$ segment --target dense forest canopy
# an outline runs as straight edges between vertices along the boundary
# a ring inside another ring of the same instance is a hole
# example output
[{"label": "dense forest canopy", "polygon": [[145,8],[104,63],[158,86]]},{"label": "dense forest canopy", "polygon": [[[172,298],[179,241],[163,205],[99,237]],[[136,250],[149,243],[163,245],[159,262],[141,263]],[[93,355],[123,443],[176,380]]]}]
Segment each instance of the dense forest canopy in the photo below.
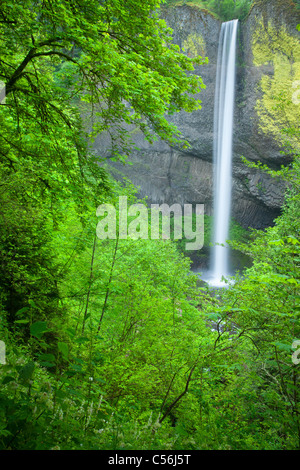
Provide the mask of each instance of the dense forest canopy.
[{"label": "dense forest canopy", "polygon": [[[172,43],[171,31],[159,17],[160,0],[15,0],[0,3],[0,80],[5,85],[6,97],[0,106],[0,253],[0,341],[0,449],[7,449],[297,449],[300,444],[299,389],[299,256],[300,252],[299,229],[300,210],[299,191],[299,129],[297,122],[285,124],[285,150],[294,163],[272,175],[285,179],[288,187],[285,205],[274,226],[263,232],[253,232],[247,242],[235,241],[235,247],[252,257],[252,266],[228,288],[213,296],[190,271],[190,260],[173,240],[98,239],[96,209],[102,202],[117,205],[120,194],[127,197],[129,202],[137,202],[136,190],[130,182],[121,185],[99,164],[102,156],[95,153],[89,142],[107,132],[111,135],[111,155],[122,160],[131,151],[129,124],[139,127],[150,142],[157,138],[183,147],[187,144],[166,117],[181,110],[191,112],[202,105],[195,97],[205,86],[193,67],[205,63],[205,57],[188,58]],[[88,135],[85,124],[86,118],[94,123]],[[282,96],[281,109],[290,104]],[[250,3],[236,0],[236,7]],[[230,4],[225,1],[206,4]]]}]

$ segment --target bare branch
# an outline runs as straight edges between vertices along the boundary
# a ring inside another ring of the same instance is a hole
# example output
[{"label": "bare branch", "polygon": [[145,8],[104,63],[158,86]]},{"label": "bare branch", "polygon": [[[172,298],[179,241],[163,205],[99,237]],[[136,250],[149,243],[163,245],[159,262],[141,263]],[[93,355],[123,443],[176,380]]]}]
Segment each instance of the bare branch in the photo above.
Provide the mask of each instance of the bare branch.
[{"label": "bare branch", "polygon": [[161,419],[160,417],[159,423],[162,423],[166,417],[170,414],[171,411],[178,402],[188,391],[189,384],[191,380],[192,376],[197,364],[197,362],[196,362],[191,369],[188,377],[184,391],[173,401],[166,411],[162,417]]}]

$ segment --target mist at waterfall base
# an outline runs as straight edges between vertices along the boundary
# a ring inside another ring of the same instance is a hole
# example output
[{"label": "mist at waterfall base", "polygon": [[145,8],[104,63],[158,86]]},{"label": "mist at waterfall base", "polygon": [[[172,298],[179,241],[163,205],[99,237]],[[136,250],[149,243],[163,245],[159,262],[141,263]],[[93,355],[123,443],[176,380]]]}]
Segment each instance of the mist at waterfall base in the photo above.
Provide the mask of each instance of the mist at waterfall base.
[{"label": "mist at waterfall base", "polygon": [[238,24],[238,20],[233,20],[222,24],[219,41],[217,67],[214,118],[214,141],[213,152],[214,174],[214,223],[212,245],[210,260],[210,270],[202,274],[201,278],[212,287],[226,287],[230,281],[223,281],[234,274],[230,269],[229,256],[229,248],[226,242],[229,237],[229,230],[231,206],[232,164],[232,145],[235,90],[236,48],[236,44]]}]

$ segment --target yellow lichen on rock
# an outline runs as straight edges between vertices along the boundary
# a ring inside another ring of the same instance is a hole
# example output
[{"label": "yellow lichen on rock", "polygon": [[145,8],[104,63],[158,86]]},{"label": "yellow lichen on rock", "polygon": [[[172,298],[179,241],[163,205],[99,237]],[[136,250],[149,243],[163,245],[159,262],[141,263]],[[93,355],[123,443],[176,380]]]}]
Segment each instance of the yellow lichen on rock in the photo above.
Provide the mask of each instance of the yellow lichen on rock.
[{"label": "yellow lichen on rock", "polygon": [[205,42],[202,36],[194,33],[193,33],[188,36],[186,40],[184,40],[182,46],[183,46],[183,50],[188,56],[193,58],[199,56],[204,57],[205,55]]}]

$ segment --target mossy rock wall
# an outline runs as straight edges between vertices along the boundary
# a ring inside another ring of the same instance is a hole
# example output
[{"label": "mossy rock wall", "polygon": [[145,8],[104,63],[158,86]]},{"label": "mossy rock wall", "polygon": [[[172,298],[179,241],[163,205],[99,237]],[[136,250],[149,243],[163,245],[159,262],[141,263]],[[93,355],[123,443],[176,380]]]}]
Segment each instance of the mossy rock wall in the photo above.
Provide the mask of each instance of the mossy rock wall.
[{"label": "mossy rock wall", "polygon": [[[239,55],[237,74],[237,86],[234,140],[234,177],[233,210],[237,219],[242,221],[260,214],[259,228],[263,227],[263,220],[268,225],[270,216],[276,217],[280,211],[284,195],[284,185],[262,172],[248,168],[240,163],[241,155],[252,161],[261,161],[276,170],[292,161],[289,155],[283,153],[287,136],[283,131],[290,126],[299,127],[300,103],[297,99],[300,86],[300,40],[296,25],[300,23],[299,12],[290,0],[256,0],[245,23],[240,26]],[[257,208],[244,202],[255,199]],[[251,209],[247,216],[241,212],[243,206],[245,210]],[[295,139],[293,145],[298,145]],[[242,204],[238,199],[240,194]]]},{"label": "mossy rock wall", "polygon": [[239,87],[237,101],[236,130],[235,134],[236,142],[235,148],[238,153],[243,153],[247,157],[254,160],[259,159],[275,168],[286,162],[281,153],[284,137],[281,130],[289,126],[298,126],[300,106],[294,102],[297,91],[296,83],[300,78],[300,34],[297,30],[297,25],[300,21],[299,12],[290,0],[257,0],[251,10],[248,19],[241,29],[242,52],[239,70]]},{"label": "mossy rock wall", "polygon": [[[247,168],[240,157],[269,164],[274,169],[289,163],[289,157],[282,154],[283,137],[281,131],[287,124],[298,125],[299,121],[300,99],[299,36],[296,26],[300,21],[299,14],[290,0],[256,0],[247,18],[239,27],[235,114],[232,207],[232,215],[244,227],[264,228],[272,224],[273,219],[280,214],[284,193],[284,185],[259,170]],[[209,63],[199,67],[194,71],[201,76],[206,86],[199,97],[202,101],[202,109],[192,113],[181,112],[171,118],[191,145],[186,152],[172,148],[159,141],[150,146],[139,132],[133,132],[132,136],[140,150],[133,152],[130,159],[134,165],[125,167],[120,164],[113,164],[115,173],[119,179],[122,173],[140,188],[140,195],[148,198],[149,203],[203,203],[208,215],[212,214],[213,194],[213,121],[216,68],[219,36],[221,22],[206,11],[186,5],[161,9],[162,17],[173,30],[174,42],[180,46],[182,53],[190,55],[200,54],[208,57]],[[99,151],[103,154],[103,142],[96,142]],[[282,113],[284,100],[289,102]]]}]

